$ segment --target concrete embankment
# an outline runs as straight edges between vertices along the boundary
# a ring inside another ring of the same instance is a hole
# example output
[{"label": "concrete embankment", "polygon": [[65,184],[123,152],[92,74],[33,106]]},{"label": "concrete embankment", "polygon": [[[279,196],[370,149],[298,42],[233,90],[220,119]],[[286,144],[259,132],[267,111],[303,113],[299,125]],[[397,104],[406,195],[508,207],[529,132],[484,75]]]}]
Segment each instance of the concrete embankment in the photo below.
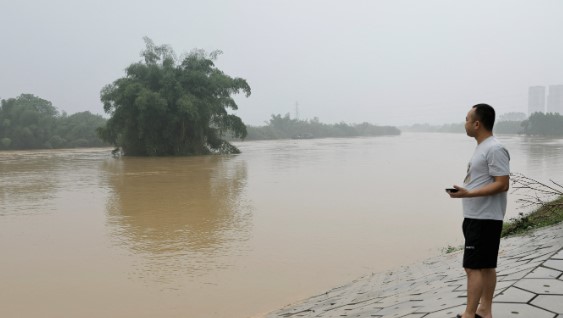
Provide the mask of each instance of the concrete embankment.
[{"label": "concrete embankment", "polygon": [[[266,318],[299,317],[367,317],[390,318],[442,318],[453,317],[464,310],[466,301],[466,281],[465,274],[461,266],[462,251],[431,258],[423,262],[380,273],[369,275],[345,285],[268,314]],[[493,317],[498,318],[563,318],[563,224],[537,230],[527,235],[505,238],[501,242],[497,272],[498,279],[493,308]]]}]

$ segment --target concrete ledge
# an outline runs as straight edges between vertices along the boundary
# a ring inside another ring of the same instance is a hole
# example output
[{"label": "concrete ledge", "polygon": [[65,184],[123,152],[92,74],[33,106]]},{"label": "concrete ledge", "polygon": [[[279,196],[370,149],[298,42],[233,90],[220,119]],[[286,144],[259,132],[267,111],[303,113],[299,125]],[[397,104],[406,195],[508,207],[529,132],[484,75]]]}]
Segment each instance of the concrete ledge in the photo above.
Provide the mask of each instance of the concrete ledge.
[{"label": "concrete ledge", "polygon": [[[462,251],[435,257],[422,262],[381,273],[365,276],[348,284],[271,313],[265,317],[271,318],[292,317],[366,317],[389,318],[436,318],[453,317],[464,310],[466,281],[465,274],[461,266]],[[563,318],[563,223],[551,227],[540,229],[528,235],[505,238],[501,242],[497,272],[497,285],[492,313],[495,318],[544,318]]]}]

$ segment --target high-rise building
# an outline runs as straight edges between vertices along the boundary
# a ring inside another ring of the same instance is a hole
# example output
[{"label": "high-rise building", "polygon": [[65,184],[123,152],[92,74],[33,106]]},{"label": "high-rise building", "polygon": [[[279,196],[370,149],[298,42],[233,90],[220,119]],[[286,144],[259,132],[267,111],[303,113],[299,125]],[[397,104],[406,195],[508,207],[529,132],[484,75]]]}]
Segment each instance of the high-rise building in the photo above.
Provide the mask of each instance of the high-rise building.
[{"label": "high-rise building", "polygon": [[528,103],[528,114],[530,115],[536,112],[540,112],[545,113],[545,103],[546,91],[544,86],[533,86],[529,88]]},{"label": "high-rise building", "polygon": [[554,113],[558,113],[563,115],[563,85],[550,85],[549,88],[549,93],[547,97],[547,112]]}]

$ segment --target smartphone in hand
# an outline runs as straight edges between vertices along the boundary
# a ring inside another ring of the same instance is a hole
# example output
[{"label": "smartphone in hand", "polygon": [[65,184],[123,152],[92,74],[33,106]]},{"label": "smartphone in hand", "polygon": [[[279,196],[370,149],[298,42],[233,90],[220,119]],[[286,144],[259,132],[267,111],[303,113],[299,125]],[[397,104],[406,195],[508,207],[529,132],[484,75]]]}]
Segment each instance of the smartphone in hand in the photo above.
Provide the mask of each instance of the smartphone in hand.
[{"label": "smartphone in hand", "polygon": [[459,191],[458,189],[454,188],[446,188],[446,192],[451,193],[455,193]]}]

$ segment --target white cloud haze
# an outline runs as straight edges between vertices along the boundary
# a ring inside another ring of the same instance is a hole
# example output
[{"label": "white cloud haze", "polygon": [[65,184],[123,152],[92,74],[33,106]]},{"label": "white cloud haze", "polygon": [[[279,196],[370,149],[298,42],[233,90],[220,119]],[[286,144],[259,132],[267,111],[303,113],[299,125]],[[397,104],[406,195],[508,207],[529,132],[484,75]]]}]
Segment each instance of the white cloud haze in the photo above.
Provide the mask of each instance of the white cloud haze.
[{"label": "white cloud haze", "polygon": [[149,36],[157,45],[168,44],[179,54],[197,48],[223,51],[216,65],[229,75],[245,78],[252,88],[252,96],[237,98],[240,110],[236,112],[246,124],[260,125],[274,114],[294,113],[297,101],[301,119],[317,117],[323,122],[372,123],[390,125],[461,122],[470,106],[479,102],[489,102],[500,113],[515,111],[526,112],[528,86],[563,84],[563,18],[563,1],[554,0],[456,1],[416,0],[350,1],[282,0],[138,1],[126,0],[104,1],[4,1],[0,2],[0,98],[11,98],[23,93],[31,93],[51,101],[59,109],[72,113],[88,110],[94,113],[104,113],[98,95],[102,87],[123,76],[128,65],[141,59],[139,53],[144,47],[143,36]]}]

